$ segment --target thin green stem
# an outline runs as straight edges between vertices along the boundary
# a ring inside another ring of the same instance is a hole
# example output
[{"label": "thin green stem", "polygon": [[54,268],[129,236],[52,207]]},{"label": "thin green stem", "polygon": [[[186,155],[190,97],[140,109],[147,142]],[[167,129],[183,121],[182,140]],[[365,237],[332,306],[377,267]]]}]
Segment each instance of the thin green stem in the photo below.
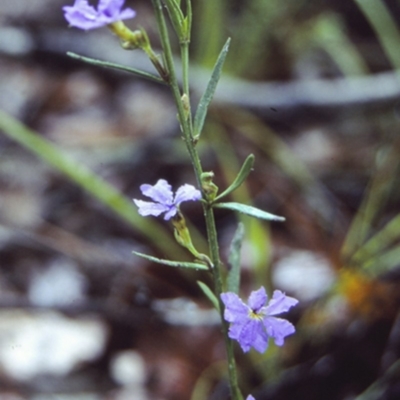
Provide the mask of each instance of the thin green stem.
[{"label": "thin green stem", "polygon": [[181,49],[182,69],[182,70],[183,92],[187,94],[189,97],[189,43],[190,42],[186,41],[182,43],[181,44]]},{"label": "thin green stem", "polygon": [[233,343],[228,336],[228,324],[224,318],[224,305],[220,296],[223,291],[223,287],[221,269],[221,265],[219,257],[219,250],[216,227],[214,216],[212,208],[206,205],[204,208],[208,241],[209,242],[210,256],[214,265],[213,272],[214,287],[216,296],[219,302],[219,307],[222,326],[222,331],[224,339],[228,362],[228,372],[231,394],[233,400],[242,400],[243,398],[240,390],[238,384],[236,364],[234,356]]},{"label": "thin green stem", "polygon": [[[170,77],[169,83],[177,106],[179,119],[183,136],[194,170],[199,187],[203,187],[201,178],[203,172],[199,156],[193,139],[192,122],[191,115],[185,109],[182,98],[175,71],[169,37],[162,7],[161,0],[152,0],[155,12],[167,69]],[[213,265],[212,272],[213,276],[215,293],[220,305],[220,313],[222,324],[222,330],[226,348],[228,363],[228,373],[231,392],[232,400],[244,400],[238,386],[237,374],[232,341],[228,338],[228,325],[223,316],[224,310],[224,305],[220,296],[223,291],[223,285],[218,242],[217,233],[213,210],[209,203],[203,203],[203,207],[206,225],[210,256]],[[189,50],[188,52],[189,41],[182,41],[181,45],[181,49],[183,76],[183,93],[187,96],[187,100],[190,105],[189,90]]]},{"label": "thin green stem", "polygon": [[195,173],[199,186],[201,186],[201,182],[200,177],[203,171],[201,165],[200,160],[194,145],[191,129],[191,124],[183,105],[179,85],[177,80],[171,47],[168,33],[161,2],[160,0],[152,0],[155,12],[161,39],[161,42],[167,67],[170,75],[170,85],[178,111],[178,114],[184,139],[195,171]]},{"label": "thin green stem", "polygon": [[189,125],[190,138],[193,138],[193,126],[190,102],[189,71],[189,47],[190,39],[188,38],[181,42],[180,47],[181,51],[182,73],[182,80],[183,92],[187,97],[187,103],[188,109],[186,115]]}]

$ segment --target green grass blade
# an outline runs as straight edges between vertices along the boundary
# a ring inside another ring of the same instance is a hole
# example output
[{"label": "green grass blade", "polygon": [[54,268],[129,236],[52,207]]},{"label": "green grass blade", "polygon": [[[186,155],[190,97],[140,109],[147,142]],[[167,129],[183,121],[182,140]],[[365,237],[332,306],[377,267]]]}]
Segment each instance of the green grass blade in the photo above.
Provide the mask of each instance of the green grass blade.
[{"label": "green grass blade", "polygon": [[228,38],[219,55],[216,63],[214,67],[209,81],[206,89],[203,95],[200,100],[195,116],[194,121],[194,137],[199,137],[203,128],[204,123],[207,113],[209,105],[213,97],[219,80],[221,75],[222,68],[228,52],[230,42],[230,38]]},{"label": "green grass blade", "polygon": [[350,38],[348,33],[342,16],[332,12],[324,12],[316,19],[313,27],[310,31],[310,36],[309,40],[326,51],[345,76],[357,76],[367,75],[370,71],[368,65],[360,51]]},{"label": "green grass blade", "polygon": [[396,24],[394,16],[392,16],[384,1],[380,0],[354,0],[372,26],[382,47],[394,69],[400,70],[400,53],[399,49],[400,41],[400,31]]},{"label": "green grass blade", "polygon": [[396,246],[388,250],[383,253],[376,256],[377,257],[372,257],[366,260],[361,264],[361,269],[373,277],[377,277],[398,267],[399,263],[400,255],[400,246]]},{"label": "green grass blade", "polygon": [[400,161],[398,155],[397,147],[388,145],[381,149],[381,156],[375,172],[371,181],[366,191],[361,204],[349,228],[341,251],[343,259],[347,261],[351,259],[352,255],[362,247],[372,232],[372,227],[377,220],[382,209],[383,209],[391,194],[395,184],[395,178],[398,174],[400,166]]},{"label": "green grass blade", "polygon": [[98,200],[121,217],[126,222],[148,239],[161,251],[172,258],[182,258],[186,256],[186,252],[177,244],[170,233],[159,224],[150,219],[146,219],[138,215],[137,210],[132,201],[124,196],[108,183],[100,178],[87,168],[63,152],[50,142],[43,138],[37,133],[31,130],[18,121],[1,110],[0,111],[0,129],[8,136],[35,154],[41,159],[68,177],[78,185],[91,194]]},{"label": "green grass blade", "polygon": [[352,257],[349,261],[349,265],[354,265],[362,269],[370,275],[375,277],[392,269],[398,267],[400,255],[400,246],[397,244],[400,237],[400,214],[398,214],[364,244]]},{"label": "green grass blade", "polygon": [[[219,53],[221,46],[225,40],[229,16],[230,0],[218,0],[216,1],[197,1],[193,2],[193,11],[196,16],[193,26],[194,30],[194,35],[195,41],[193,47],[193,56],[190,58],[203,67],[212,68],[215,61],[215,56]],[[207,30],[203,28],[207,26]]]}]

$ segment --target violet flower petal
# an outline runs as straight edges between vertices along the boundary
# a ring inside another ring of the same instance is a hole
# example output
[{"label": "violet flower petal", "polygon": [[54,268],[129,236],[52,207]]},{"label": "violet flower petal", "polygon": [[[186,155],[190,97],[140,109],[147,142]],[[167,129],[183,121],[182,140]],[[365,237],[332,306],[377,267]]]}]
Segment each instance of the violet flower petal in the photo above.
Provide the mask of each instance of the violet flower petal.
[{"label": "violet flower petal", "polygon": [[253,291],[250,295],[248,299],[248,302],[249,306],[254,312],[258,312],[266,303],[268,299],[266,292],[264,287],[260,287],[257,291]]},{"label": "violet flower petal", "polygon": [[174,195],[170,184],[165,179],[159,179],[155,185],[143,184],[140,187],[143,195],[150,198],[155,202],[146,202],[134,199],[135,204],[139,207],[139,213],[144,216],[152,215],[157,216],[165,212],[164,219],[168,220],[175,216],[178,212],[180,204],[185,201],[193,201],[201,199],[201,192],[191,185],[187,184],[181,186],[177,191],[174,200]]},{"label": "violet flower petal", "polygon": [[266,307],[266,311],[268,315],[275,315],[283,313],[288,311],[292,307],[298,304],[298,300],[294,298],[287,296],[279,290],[275,290],[271,299],[269,303]]},{"label": "violet flower petal", "polygon": [[74,6],[65,6],[62,8],[64,12],[64,16],[71,26],[78,27],[84,29],[91,29],[93,24],[97,24],[96,20],[97,16],[97,11],[93,7],[88,4],[87,0],[75,0]]},{"label": "violet flower petal", "polygon": [[177,214],[178,210],[173,204],[172,206],[170,206],[168,211],[166,213],[164,217],[164,220],[168,220],[175,216]]},{"label": "violet flower petal", "polygon": [[193,186],[188,184],[185,184],[178,188],[178,189],[175,196],[174,203],[177,207],[183,202],[186,201],[196,201],[201,199],[201,192],[198,190]]},{"label": "violet flower petal", "polygon": [[221,293],[221,298],[225,306],[224,315],[224,319],[228,322],[232,322],[246,318],[250,310],[248,306],[233,292]]},{"label": "violet flower petal", "polygon": [[155,185],[143,184],[140,187],[142,194],[150,198],[154,201],[166,205],[171,206],[173,203],[173,194],[172,190],[171,185],[169,185],[167,181],[163,179],[159,179]]},{"label": "violet flower petal", "polygon": [[75,0],[74,5],[72,6],[65,6],[62,8],[66,19],[70,25],[85,30],[94,29],[124,19],[133,18],[136,14],[134,10],[127,8],[121,11],[124,0],[100,0],[97,11],[94,7],[89,5],[87,0]]},{"label": "violet flower petal", "polygon": [[98,12],[110,16],[110,17],[118,13],[122,7],[124,3],[124,0],[99,0],[98,8]]},{"label": "violet flower petal", "polygon": [[264,325],[269,336],[273,337],[275,341],[276,345],[281,346],[284,344],[284,338],[289,335],[294,333],[295,329],[293,325],[287,320],[275,317],[268,317],[263,320]]},{"label": "violet flower petal", "polygon": [[136,12],[130,8],[127,8],[121,11],[123,5],[125,0],[100,0],[98,7],[98,13],[109,19],[110,22],[114,22],[117,20],[132,18],[136,15]]},{"label": "violet flower petal", "polygon": [[254,319],[249,319],[241,331],[240,335],[237,339],[244,352],[248,352],[252,346],[259,352],[264,353],[268,346],[268,336],[265,330],[261,321]]},{"label": "violet flower petal", "polygon": [[169,210],[169,207],[159,203],[156,203],[150,202],[134,199],[134,202],[138,208],[138,210],[139,214],[143,216],[147,216],[151,215],[156,217]]},{"label": "violet flower petal", "polygon": [[229,328],[228,335],[231,339],[238,340],[238,342],[241,337],[242,332],[247,322],[247,320],[244,321],[241,321],[244,323],[239,323],[231,324]]}]

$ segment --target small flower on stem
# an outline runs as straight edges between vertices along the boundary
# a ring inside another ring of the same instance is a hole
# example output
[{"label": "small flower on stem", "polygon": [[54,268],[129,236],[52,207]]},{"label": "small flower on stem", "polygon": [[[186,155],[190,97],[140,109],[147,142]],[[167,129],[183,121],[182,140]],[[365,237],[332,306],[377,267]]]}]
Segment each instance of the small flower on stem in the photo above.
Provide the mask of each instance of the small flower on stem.
[{"label": "small flower on stem", "polygon": [[122,9],[125,0],[99,0],[99,2],[97,10],[89,4],[87,0],[75,0],[74,5],[72,6],[64,6],[63,9],[66,20],[68,21],[70,25],[84,30],[88,30],[97,28],[126,19],[135,18],[136,13],[133,9],[129,8]]},{"label": "small flower on stem", "polygon": [[178,213],[180,204],[186,201],[197,201],[201,199],[201,192],[191,185],[187,184],[181,186],[176,192],[175,197],[170,186],[166,180],[161,179],[154,185],[144,184],[140,186],[142,194],[152,199],[155,202],[151,202],[134,199],[134,203],[138,206],[138,211],[141,216],[158,216],[165,213],[164,220],[168,220],[175,216]]},{"label": "small flower on stem", "polygon": [[288,296],[279,290],[275,290],[271,299],[267,305],[268,298],[266,294],[265,290],[262,286],[260,289],[251,293],[249,297],[247,306],[234,292],[221,293],[221,298],[225,306],[224,318],[227,322],[231,323],[228,334],[230,338],[238,341],[243,351],[248,352],[251,347],[261,353],[265,352],[268,346],[268,341],[269,337],[273,337],[277,346],[282,346],[284,342],[285,337],[295,332],[295,327],[288,321],[274,316],[287,311],[298,303],[298,300]]}]

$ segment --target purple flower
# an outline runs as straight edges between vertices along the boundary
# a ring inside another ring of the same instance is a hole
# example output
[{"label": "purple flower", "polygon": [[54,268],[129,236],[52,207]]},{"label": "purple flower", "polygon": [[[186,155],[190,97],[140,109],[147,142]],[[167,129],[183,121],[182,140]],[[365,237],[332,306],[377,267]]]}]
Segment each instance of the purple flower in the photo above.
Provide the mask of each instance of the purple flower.
[{"label": "purple flower", "polygon": [[286,320],[274,316],[287,311],[292,307],[297,304],[298,300],[287,296],[282,292],[278,290],[274,291],[272,298],[267,305],[268,298],[266,294],[265,290],[262,286],[260,289],[251,293],[249,297],[247,306],[234,292],[221,293],[221,298],[225,306],[224,317],[226,321],[231,323],[228,334],[230,338],[238,341],[244,352],[248,352],[251,347],[261,353],[265,352],[268,346],[268,341],[269,337],[273,337],[277,346],[282,346],[284,342],[285,337],[295,332],[294,326]]},{"label": "purple flower", "polygon": [[134,203],[138,206],[139,210],[138,211],[141,216],[158,216],[165,212],[164,220],[168,220],[176,215],[179,210],[180,204],[185,201],[196,201],[201,199],[201,192],[191,185],[186,184],[178,188],[174,197],[171,187],[166,180],[161,179],[153,186],[148,184],[144,184],[139,187],[143,195],[151,198],[155,202],[151,202],[134,199]]},{"label": "purple flower", "polygon": [[93,29],[104,26],[114,22],[135,17],[136,13],[132,8],[126,8],[121,11],[124,1],[125,0],[100,0],[98,6],[97,10],[89,4],[87,0],[75,0],[74,5],[72,6],[64,6],[63,9],[66,19],[70,25],[85,30]]},{"label": "purple flower", "polygon": [[245,399],[248,400],[255,400],[255,398],[251,395],[247,395],[249,396]]}]

